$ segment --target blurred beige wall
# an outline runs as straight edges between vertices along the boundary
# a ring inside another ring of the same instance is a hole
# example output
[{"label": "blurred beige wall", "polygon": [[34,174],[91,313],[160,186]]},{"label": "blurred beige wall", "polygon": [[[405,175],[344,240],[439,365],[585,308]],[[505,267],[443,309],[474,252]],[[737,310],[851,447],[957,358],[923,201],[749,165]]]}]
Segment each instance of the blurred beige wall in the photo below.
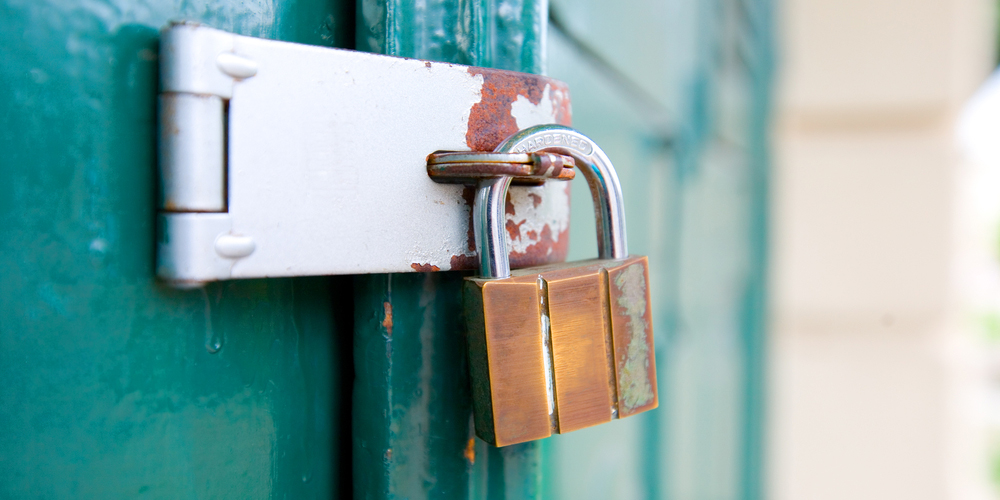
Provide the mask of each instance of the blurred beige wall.
[{"label": "blurred beige wall", "polygon": [[989,498],[992,492],[976,426],[967,409],[979,373],[965,365],[961,328],[956,326],[955,259],[956,174],[960,161],[954,146],[953,124],[962,105],[993,68],[993,1],[978,0],[787,0],[779,3],[781,23],[772,220],[772,320],[769,497],[777,500]]}]

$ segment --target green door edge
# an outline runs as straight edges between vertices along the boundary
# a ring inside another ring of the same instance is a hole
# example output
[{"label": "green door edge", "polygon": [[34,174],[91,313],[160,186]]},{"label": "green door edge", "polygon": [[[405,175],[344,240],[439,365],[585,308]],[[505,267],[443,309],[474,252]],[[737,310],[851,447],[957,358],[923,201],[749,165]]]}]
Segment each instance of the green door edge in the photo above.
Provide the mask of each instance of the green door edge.
[{"label": "green door edge", "polygon": [[[355,497],[369,499],[414,498],[528,499],[541,496],[542,456],[539,442],[496,449],[473,437],[461,293],[464,272],[356,276],[354,419]],[[357,49],[385,54],[536,73],[544,73],[546,10],[544,1],[452,2],[422,6],[400,1],[363,0],[358,3]]]}]

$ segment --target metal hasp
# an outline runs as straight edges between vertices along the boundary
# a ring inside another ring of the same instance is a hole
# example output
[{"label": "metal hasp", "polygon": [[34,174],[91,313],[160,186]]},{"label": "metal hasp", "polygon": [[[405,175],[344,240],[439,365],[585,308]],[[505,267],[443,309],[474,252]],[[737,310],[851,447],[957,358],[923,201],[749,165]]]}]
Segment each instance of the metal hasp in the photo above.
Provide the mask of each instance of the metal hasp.
[{"label": "metal hasp", "polygon": [[[490,151],[513,132],[540,124],[570,124],[569,93],[564,83],[535,75],[287,43],[241,36],[193,24],[175,24],[164,30],[161,43],[160,146],[160,186],[157,275],[177,287],[240,278],[476,269],[477,261],[471,223],[472,188],[433,182],[427,175],[427,154],[439,150]],[[565,182],[512,188],[505,215],[510,232],[512,265],[521,267],[564,261],[568,245],[569,191]]]}]

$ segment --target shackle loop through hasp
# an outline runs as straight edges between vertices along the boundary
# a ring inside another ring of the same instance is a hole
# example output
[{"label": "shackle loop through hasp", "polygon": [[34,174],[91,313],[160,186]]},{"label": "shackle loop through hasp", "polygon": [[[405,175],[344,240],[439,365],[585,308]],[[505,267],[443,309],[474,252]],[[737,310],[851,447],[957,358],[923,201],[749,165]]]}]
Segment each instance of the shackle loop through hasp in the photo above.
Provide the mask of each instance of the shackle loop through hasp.
[{"label": "shackle loop through hasp", "polygon": [[[590,139],[574,129],[559,125],[538,125],[516,133],[497,146],[494,151],[502,153],[523,153],[545,151],[572,156],[588,183],[593,201],[597,225],[598,251],[600,259],[622,259],[628,257],[624,207],[619,179],[611,162],[601,148]],[[512,177],[499,177],[481,180],[478,185],[473,208],[473,227],[482,278],[506,278],[510,276],[509,256],[505,226],[505,201]]]}]

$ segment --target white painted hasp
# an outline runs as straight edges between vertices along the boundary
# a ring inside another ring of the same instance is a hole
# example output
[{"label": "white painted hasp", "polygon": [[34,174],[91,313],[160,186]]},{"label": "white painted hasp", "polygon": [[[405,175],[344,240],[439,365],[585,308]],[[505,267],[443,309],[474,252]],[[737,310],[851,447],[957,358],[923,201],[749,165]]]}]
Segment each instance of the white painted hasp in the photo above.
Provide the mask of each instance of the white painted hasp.
[{"label": "white painted hasp", "polygon": [[[426,155],[437,150],[470,150],[467,140],[472,109],[483,100],[484,77],[463,66],[243,37],[197,25],[179,24],[165,29],[161,46],[161,191],[157,272],[160,277],[178,285],[238,278],[403,272],[452,269],[455,259],[474,255],[468,243],[469,207],[460,185],[436,184],[426,174]],[[542,187],[512,187],[513,223],[522,229],[513,248],[529,248],[544,231],[548,239],[566,238],[569,218],[568,185],[551,181]],[[565,89],[546,86],[535,104],[523,95],[506,104],[519,128],[556,122],[559,110],[568,106]]]}]

